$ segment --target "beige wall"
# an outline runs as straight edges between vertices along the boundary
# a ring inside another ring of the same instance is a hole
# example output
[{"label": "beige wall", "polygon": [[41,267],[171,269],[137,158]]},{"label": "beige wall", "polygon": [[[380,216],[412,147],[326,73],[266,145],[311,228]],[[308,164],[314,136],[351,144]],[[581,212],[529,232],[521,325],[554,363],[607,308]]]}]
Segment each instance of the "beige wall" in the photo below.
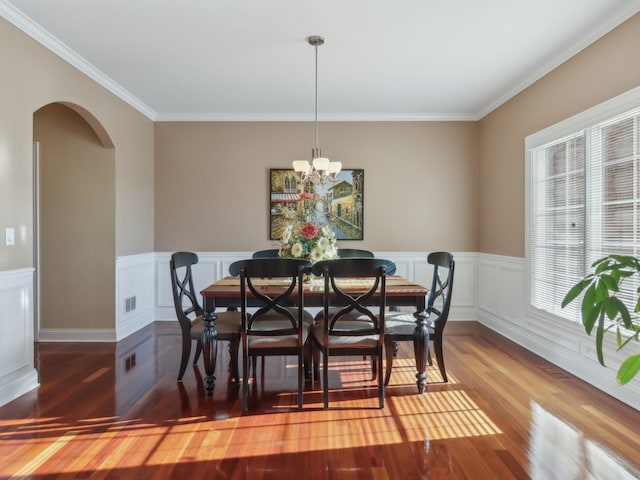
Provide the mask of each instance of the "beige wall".
[{"label": "beige wall", "polygon": [[5,246],[4,241],[0,241],[0,271],[29,267],[33,266],[33,178],[32,169],[33,112],[52,102],[67,102],[81,106],[93,115],[107,132],[115,148],[116,202],[116,255],[126,255],[153,251],[153,211],[154,207],[153,154],[153,122],[129,106],[0,17],[0,62],[4,67],[0,76],[0,90],[2,97],[0,117],[0,231],[3,240],[5,227],[16,228],[16,246]]},{"label": "beige wall", "polygon": [[[346,247],[365,248],[377,251],[427,251],[441,249],[456,251],[475,251],[477,247],[476,205],[478,136],[476,122],[365,122],[361,123],[321,122],[319,127],[320,145],[325,156],[342,162],[344,168],[361,168],[365,169],[364,241],[338,242]],[[309,158],[314,139],[313,123],[263,122],[161,122],[155,124],[155,149],[156,161],[155,250],[168,252],[182,249],[200,251],[239,251],[269,248],[272,243],[268,238],[269,168],[289,168],[293,159]]]},{"label": "beige wall", "polygon": [[[0,78],[3,103],[0,119],[0,234],[7,227],[16,227],[17,245],[8,248],[0,241],[0,271],[32,266],[32,168],[31,164],[32,112],[53,101],[74,103],[88,109],[104,127],[115,147],[116,169],[116,256],[153,251],[170,251],[180,248],[213,251],[249,250],[269,247],[267,219],[268,168],[289,166],[291,158],[307,158],[314,139],[312,123],[154,123],[0,18],[0,60],[7,67]],[[325,153],[348,167],[365,168],[365,241],[348,244],[376,250],[428,250],[444,248],[456,251],[478,251],[513,256],[524,256],[524,140],[525,136],[640,84],[640,62],[635,61],[632,48],[640,42],[640,15],[635,16],[477,123],[320,123],[320,143]],[[437,202],[438,208],[428,211],[430,201]]]},{"label": "beige wall", "polygon": [[87,328],[113,329],[115,316],[115,177],[114,149],[103,146],[92,129],[82,117],[68,107],[58,104],[51,104],[34,113],[34,140],[39,142],[40,186],[40,270],[40,327],[44,329]]},{"label": "beige wall", "polygon": [[479,252],[524,257],[525,241],[525,157],[524,142],[526,136],[558,122],[640,85],[640,63],[637,59],[636,51],[640,41],[640,13],[639,13],[481,120],[480,125],[481,146],[480,150],[479,215],[480,221]]}]

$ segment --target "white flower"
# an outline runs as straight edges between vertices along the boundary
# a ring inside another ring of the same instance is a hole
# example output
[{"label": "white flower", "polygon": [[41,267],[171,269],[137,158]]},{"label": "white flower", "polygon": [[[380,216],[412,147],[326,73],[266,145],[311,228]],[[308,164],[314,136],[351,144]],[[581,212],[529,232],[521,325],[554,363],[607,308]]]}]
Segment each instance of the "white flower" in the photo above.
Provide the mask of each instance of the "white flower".
[{"label": "white flower", "polygon": [[325,252],[331,247],[329,239],[326,236],[322,236],[318,241],[317,247],[323,252]]},{"label": "white flower", "polygon": [[312,249],[312,250],[310,254],[310,259],[313,263],[314,262],[321,260],[323,256],[323,251],[317,246]]},{"label": "white flower", "polygon": [[283,231],[282,238],[282,240],[284,243],[288,243],[291,237],[293,227],[292,225],[288,225]]},{"label": "white flower", "polygon": [[292,256],[297,258],[301,257],[301,256],[303,252],[303,246],[300,242],[296,242],[291,248],[291,252]]}]

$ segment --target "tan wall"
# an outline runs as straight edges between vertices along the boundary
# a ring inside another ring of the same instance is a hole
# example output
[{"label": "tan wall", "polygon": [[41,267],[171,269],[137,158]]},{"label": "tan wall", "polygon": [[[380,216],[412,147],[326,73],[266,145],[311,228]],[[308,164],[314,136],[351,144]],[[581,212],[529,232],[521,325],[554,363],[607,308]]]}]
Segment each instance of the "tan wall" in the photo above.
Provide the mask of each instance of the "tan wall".
[{"label": "tan wall", "polygon": [[525,157],[524,142],[526,136],[558,122],[640,85],[640,63],[635,52],[640,42],[640,14],[637,14],[594,44],[590,46],[480,121],[481,153],[480,157],[479,212],[480,223],[479,252],[524,257],[525,241]]},{"label": "tan wall", "polygon": [[114,300],[115,296],[115,173],[114,149],[102,146],[95,133],[80,115],[69,108],[58,104],[52,104],[37,111],[34,116],[34,140],[39,142],[40,183],[40,327],[45,329],[86,328],[113,329],[115,316]]},{"label": "tan wall", "polygon": [[116,181],[116,256],[153,251],[153,122],[129,106],[0,17],[0,62],[4,67],[0,76],[0,90],[2,97],[0,120],[0,232],[4,240],[4,228],[11,227],[16,228],[16,246],[5,246],[4,241],[0,242],[0,271],[29,267],[33,267],[33,186],[32,163],[33,113],[43,106],[53,102],[67,102],[79,105],[92,113],[108,133],[115,147]]},{"label": "tan wall", "polygon": [[[441,249],[456,251],[476,251],[477,156],[478,146],[477,124],[473,122],[368,122],[358,123],[320,122],[320,142],[324,155],[342,162],[344,168],[361,168],[365,169],[364,241],[339,242],[343,247],[365,248],[377,251],[427,251]],[[281,122],[250,123],[224,122],[160,122],[155,125],[156,182],[155,229],[155,250],[168,252],[182,249],[200,251],[232,251],[257,250],[271,247],[268,224],[270,168],[289,168],[292,160],[310,157],[310,151],[313,146],[313,124],[308,122],[289,123]]]}]

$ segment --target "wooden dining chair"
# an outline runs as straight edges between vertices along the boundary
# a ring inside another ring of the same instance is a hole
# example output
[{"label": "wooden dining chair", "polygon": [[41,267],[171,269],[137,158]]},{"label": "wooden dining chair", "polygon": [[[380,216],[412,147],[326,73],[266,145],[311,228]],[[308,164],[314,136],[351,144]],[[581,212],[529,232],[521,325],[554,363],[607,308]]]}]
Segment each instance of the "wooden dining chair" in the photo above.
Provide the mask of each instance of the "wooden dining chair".
[{"label": "wooden dining chair", "polygon": [[[191,352],[192,341],[196,341],[196,352],[194,356],[193,365],[197,363],[202,350],[202,334],[204,329],[203,310],[199,304],[194,286],[192,266],[197,264],[199,260],[197,254],[192,252],[176,252],[171,255],[170,266],[171,280],[175,312],[182,332],[182,352],[178,378],[181,383]],[[238,359],[238,350],[240,335],[241,316],[239,312],[217,312],[216,328],[218,333],[218,341],[230,341],[230,366],[232,375],[236,382],[239,382]]]},{"label": "wooden dining chair", "polygon": [[[324,409],[328,408],[328,386],[329,357],[339,355],[370,355],[376,359],[379,407],[384,408],[384,388],[382,374],[382,360],[385,326],[386,280],[386,260],[367,258],[347,258],[321,261],[314,264],[312,274],[324,277],[323,309],[324,321],[314,326],[312,330],[313,344],[316,352],[321,352],[323,357],[323,399]],[[367,282],[366,291],[354,294],[339,281],[350,277],[359,277],[362,282]],[[374,297],[379,306],[370,310]],[[317,363],[319,356],[313,353]]]},{"label": "wooden dining chair", "polygon": [[260,258],[278,258],[279,256],[279,250],[277,249],[268,249],[264,250],[260,250],[253,253],[252,256],[253,259]]},{"label": "wooden dining chair", "polygon": [[[240,277],[241,340],[243,355],[243,376],[242,409],[247,412],[248,407],[249,373],[249,362],[252,362],[254,379],[256,379],[257,356],[296,356],[298,363],[298,409],[303,407],[303,396],[305,363],[310,371],[311,353],[309,339],[313,318],[304,308],[304,275],[309,272],[312,264],[306,260],[283,258],[260,258],[234,262],[229,268],[229,274]],[[261,291],[259,285],[263,278],[282,279],[284,289],[272,294]],[[254,313],[249,314],[249,296],[260,305]]]},{"label": "wooden dining chair", "polygon": [[338,258],[374,258],[374,253],[368,250],[356,249],[340,248],[337,250]]},{"label": "wooden dining chair", "polygon": [[[397,313],[389,314],[386,320],[386,331],[385,340],[386,362],[385,385],[388,385],[390,379],[394,357],[397,351],[397,342],[404,341],[413,341],[416,324],[416,315],[420,314],[428,316],[426,320],[429,337],[429,343],[433,344],[440,373],[444,382],[448,382],[443,353],[443,334],[448,318],[451,304],[455,265],[453,255],[448,252],[434,252],[428,255],[428,263],[433,266],[433,275],[425,312],[409,313]],[[430,353],[427,357],[430,365],[433,363]]]}]

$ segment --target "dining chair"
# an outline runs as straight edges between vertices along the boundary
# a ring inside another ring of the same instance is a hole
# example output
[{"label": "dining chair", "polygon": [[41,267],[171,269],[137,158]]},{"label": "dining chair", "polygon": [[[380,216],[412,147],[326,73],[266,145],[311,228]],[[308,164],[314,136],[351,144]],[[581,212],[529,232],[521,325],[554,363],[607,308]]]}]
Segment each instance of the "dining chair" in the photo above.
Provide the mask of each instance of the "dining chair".
[{"label": "dining chair", "polygon": [[[338,258],[375,258],[375,254],[371,251],[367,250],[359,249],[340,248],[337,250]],[[394,262],[387,260],[386,271],[387,276],[396,274],[396,266]]]},{"label": "dining chair", "polygon": [[[337,250],[338,258],[374,258],[374,254],[372,251],[360,249],[347,249],[343,248]],[[386,275],[394,275],[396,271],[396,266],[394,262],[386,260]],[[324,311],[322,309],[316,314],[315,319],[316,323],[321,323],[324,318]],[[372,368],[373,378],[376,378],[377,367],[375,356],[372,359]],[[342,320],[351,319],[355,316],[358,317],[357,312],[352,312],[351,315],[344,316]],[[330,313],[334,313],[339,307],[335,306],[331,308]],[[390,311],[399,311],[399,307],[390,307]]]},{"label": "dining chair", "polygon": [[[192,267],[199,262],[197,254],[190,252],[176,252],[171,255],[170,263],[171,281],[175,311],[182,333],[182,352],[178,378],[181,383],[190,356],[192,343],[195,339],[197,344],[193,364],[196,364],[202,351],[202,334],[204,329],[203,310],[198,302],[194,285]],[[237,383],[239,381],[238,354],[241,318],[239,312],[221,312],[217,314],[216,327],[219,341],[229,341],[231,374]]]},{"label": "dining chair", "polygon": [[[260,258],[234,262],[229,268],[229,274],[240,277],[241,313],[241,339],[243,355],[243,379],[242,408],[244,412],[248,410],[249,361],[252,361],[254,379],[256,379],[257,356],[296,356],[298,361],[298,407],[302,409],[305,365],[310,369],[311,353],[309,340],[313,317],[304,308],[304,275],[308,273],[312,264],[306,260],[283,258]],[[283,289],[271,294],[261,291],[259,285],[263,278],[283,279]],[[248,310],[248,297],[260,304],[254,313],[250,314]]]},{"label": "dining chair", "polygon": [[[386,320],[385,342],[386,362],[385,385],[388,385],[392,369],[393,359],[397,351],[397,342],[404,341],[413,341],[416,324],[416,315],[422,315],[429,316],[426,320],[430,343],[433,343],[436,358],[443,381],[448,382],[443,353],[443,332],[448,319],[451,304],[455,265],[455,261],[452,254],[448,252],[434,252],[428,255],[428,263],[433,266],[433,275],[425,312],[389,314]],[[432,360],[430,352],[427,357],[428,363],[432,366]]]},{"label": "dining chair", "polygon": [[374,258],[374,253],[368,250],[340,248],[337,250],[338,258]]},{"label": "dining chair", "polygon": [[[323,311],[325,320],[312,328],[312,335],[316,365],[319,358],[318,351],[323,354],[323,398],[324,408],[328,409],[328,376],[330,356],[370,355],[376,359],[379,407],[384,408],[384,388],[382,374],[382,360],[385,326],[386,276],[386,260],[369,258],[347,258],[321,261],[314,264],[312,274],[324,277]],[[358,276],[365,286],[365,292],[351,293],[340,280]],[[371,305],[374,295],[380,306],[374,310],[367,308]]]},{"label": "dining chair", "polygon": [[277,249],[268,249],[264,250],[260,250],[253,253],[252,256],[253,259],[260,258],[278,258],[279,256],[279,250]]}]

